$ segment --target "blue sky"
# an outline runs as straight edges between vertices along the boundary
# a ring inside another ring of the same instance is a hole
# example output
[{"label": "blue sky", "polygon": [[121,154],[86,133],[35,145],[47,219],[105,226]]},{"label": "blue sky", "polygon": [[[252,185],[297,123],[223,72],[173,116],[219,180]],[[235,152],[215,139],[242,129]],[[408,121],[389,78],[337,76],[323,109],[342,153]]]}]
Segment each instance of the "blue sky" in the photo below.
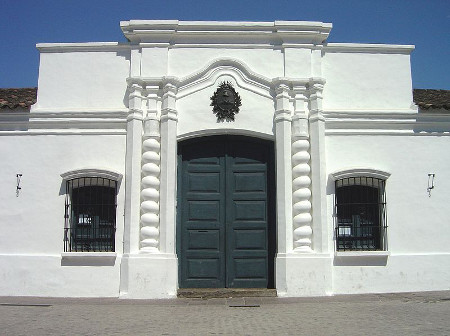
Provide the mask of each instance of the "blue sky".
[{"label": "blue sky", "polygon": [[0,23],[0,33],[2,46],[0,56],[0,87],[30,87],[37,86],[39,54],[35,47],[36,43],[51,42],[126,41],[119,27],[120,20],[142,19],[213,20],[246,21],[260,21],[291,20],[332,22],[333,26],[328,42],[337,42],[408,44],[414,44],[416,48],[412,55],[413,88],[450,89],[450,0],[304,0],[275,0],[269,1],[237,0],[157,0],[124,0],[120,1],[112,0],[0,0],[0,9],[2,16]]}]

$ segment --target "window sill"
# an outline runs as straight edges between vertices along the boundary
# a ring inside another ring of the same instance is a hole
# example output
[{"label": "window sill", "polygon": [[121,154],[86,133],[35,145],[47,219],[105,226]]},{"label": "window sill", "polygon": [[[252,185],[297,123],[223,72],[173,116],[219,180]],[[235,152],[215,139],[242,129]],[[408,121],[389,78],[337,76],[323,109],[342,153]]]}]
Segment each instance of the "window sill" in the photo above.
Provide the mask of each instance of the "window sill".
[{"label": "window sill", "polygon": [[336,251],[335,254],[334,262],[333,262],[335,266],[386,266],[390,252],[388,251],[340,251],[342,252]]},{"label": "window sill", "polygon": [[61,252],[61,265],[65,266],[109,266],[114,265],[117,256],[117,252]]},{"label": "window sill", "polygon": [[335,253],[335,257],[344,258],[348,257],[355,258],[353,257],[362,258],[383,257],[387,257],[390,255],[390,251],[336,251]]}]

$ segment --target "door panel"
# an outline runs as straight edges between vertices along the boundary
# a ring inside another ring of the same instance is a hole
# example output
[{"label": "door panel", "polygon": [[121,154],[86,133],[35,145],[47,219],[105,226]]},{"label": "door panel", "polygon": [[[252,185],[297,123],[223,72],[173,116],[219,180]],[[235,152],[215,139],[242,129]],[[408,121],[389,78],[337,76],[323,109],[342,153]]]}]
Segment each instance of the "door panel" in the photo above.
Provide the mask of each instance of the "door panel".
[{"label": "door panel", "polygon": [[182,251],[179,255],[181,267],[180,272],[180,286],[188,288],[193,287],[225,287],[225,281],[225,253],[225,228],[223,224],[224,219],[225,185],[224,151],[212,143],[202,148],[201,155],[195,146],[189,146],[183,149],[183,156],[181,178],[181,184],[182,196],[177,206],[181,211],[182,224],[177,238],[181,241]]},{"label": "door panel", "polygon": [[268,234],[267,230],[268,224],[267,217],[267,175],[268,151],[259,143],[244,143],[233,140],[229,145],[226,159],[227,169],[227,182],[227,237],[227,287],[267,287],[268,281]]},{"label": "door panel", "polygon": [[180,286],[185,288],[194,287],[259,287],[266,288],[273,285],[273,277],[274,237],[270,238],[270,233],[274,234],[274,207],[269,192],[273,185],[273,143],[236,136],[215,136],[179,143],[179,161],[178,240],[177,246],[180,265]]}]

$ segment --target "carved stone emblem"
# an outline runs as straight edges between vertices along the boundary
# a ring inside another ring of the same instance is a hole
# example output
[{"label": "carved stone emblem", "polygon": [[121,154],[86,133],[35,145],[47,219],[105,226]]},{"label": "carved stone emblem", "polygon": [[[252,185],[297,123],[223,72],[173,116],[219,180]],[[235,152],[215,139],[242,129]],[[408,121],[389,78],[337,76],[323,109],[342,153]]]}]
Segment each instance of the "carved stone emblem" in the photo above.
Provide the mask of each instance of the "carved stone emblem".
[{"label": "carved stone emblem", "polygon": [[241,99],[239,95],[234,88],[230,82],[222,82],[214,94],[211,98],[211,106],[213,106],[213,112],[217,117],[217,121],[235,121],[235,114],[239,113],[239,108],[241,105]]}]

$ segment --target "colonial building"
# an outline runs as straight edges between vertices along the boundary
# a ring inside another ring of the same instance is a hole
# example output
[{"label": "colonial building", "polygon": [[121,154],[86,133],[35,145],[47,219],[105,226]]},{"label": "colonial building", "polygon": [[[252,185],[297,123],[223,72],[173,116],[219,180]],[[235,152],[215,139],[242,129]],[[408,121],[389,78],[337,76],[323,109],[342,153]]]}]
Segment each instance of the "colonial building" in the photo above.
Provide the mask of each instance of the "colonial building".
[{"label": "colonial building", "polygon": [[89,297],[164,298],[175,297],[179,288],[274,288],[279,296],[306,296],[361,293],[438,290],[449,289],[450,277],[449,211],[450,197],[450,108],[448,91],[416,90],[414,104],[409,56],[415,47],[408,45],[326,43],[332,24],[300,21],[232,22],[125,21],[120,24],[128,42],[39,44],[40,60],[37,100],[28,111],[34,90],[2,90],[0,120],[1,181],[0,196],[0,295]]}]

